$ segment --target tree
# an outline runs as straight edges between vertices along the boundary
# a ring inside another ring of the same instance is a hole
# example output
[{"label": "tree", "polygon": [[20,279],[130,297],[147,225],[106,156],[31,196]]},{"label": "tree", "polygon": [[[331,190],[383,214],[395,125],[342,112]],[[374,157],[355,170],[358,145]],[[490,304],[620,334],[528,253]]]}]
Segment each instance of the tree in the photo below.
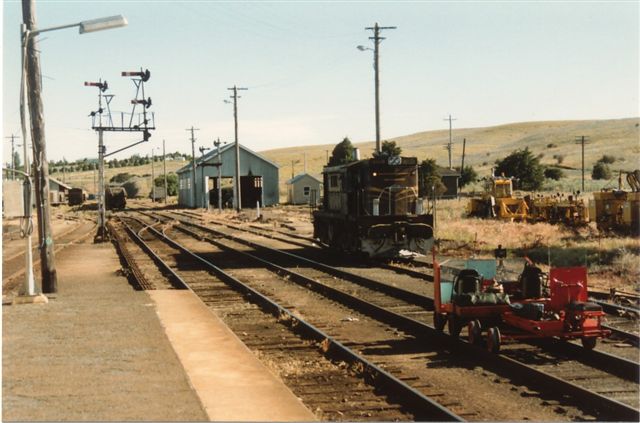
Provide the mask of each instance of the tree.
[{"label": "tree", "polygon": [[345,137],[342,142],[341,142],[334,147],[332,154],[329,160],[328,166],[334,166],[338,165],[345,164],[355,161],[354,156],[354,148],[351,142],[348,137]]},{"label": "tree", "polygon": [[[174,173],[168,173],[167,176],[167,195],[172,196],[177,195],[178,187],[178,176]],[[160,187],[164,187],[164,175],[160,175],[154,179],[154,185]]]},{"label": "tree", "polygon": [[563,171],[559,168],[552,167],[548,167],[544,169],[544,174],[545,178],[549,179],[558,180],[564,177],[565,176]]},{"label": "tree", "polygon": [[540,189],[544,181],[544,168],[540,163],[539,158],[534,156],[528,148],[515,151],[508,156],[501,160],[497,160],[495,172],[498,175],[503,175],[516,178],[519,182],[519,189],[535,191]]},{"label": "tree", "polygon": [[396,141],[383,141],[381,145],[381,153],[374,153],[374,157],[381,156],[389,157],[390,156],[400,156],[402,152],[402,148],[396,145]]},{"label": "tree", "polygon": [[598,161],[606,164],[613,164],[616,160],[617,159],[613,156],[604,154]]},{"label": "tree", "polygon": [[138,197],[139,193],[141,192],[142,186],[141,182],[140,182],[139,178],[131,178],[126,182],[122,184],[122,186],[126,191],[128,199],[129,198],[133,198]]},{"label": "tree", "polygon": [[109,182],[116,183],[121,183],[125,182],[134,176],[128,173],[119,173],[110,178]]},{"label": "tree", "polygon": [[419,195],[422,197],[427,196],[432,197],[435,189],[435,195],[439,196],[446,192],[446,187],[442,182],[435,159],[426,159],[421,162],[419,169]]},{"label": "tree", "polygon": [[18,152],[19,151],[15,151],[13,157],[15,170],[20,168],[22,164],[21,162],[20,155]]},{"label": "tree", "polygon": [[607,180],[611,178],[611,171],[608,165],[601,161],[595,162],[592,172],[592,179],[597,180]]},{"label": "tree", "polygon": [[[463,170],[460,172],[461,174],[459,182],[459,187],[463,187],[473,182],[477,181],[478,177],[477,173],[472,166],[465,166]],[[460,171],[460,167],[456,167],[456,170]]]}]

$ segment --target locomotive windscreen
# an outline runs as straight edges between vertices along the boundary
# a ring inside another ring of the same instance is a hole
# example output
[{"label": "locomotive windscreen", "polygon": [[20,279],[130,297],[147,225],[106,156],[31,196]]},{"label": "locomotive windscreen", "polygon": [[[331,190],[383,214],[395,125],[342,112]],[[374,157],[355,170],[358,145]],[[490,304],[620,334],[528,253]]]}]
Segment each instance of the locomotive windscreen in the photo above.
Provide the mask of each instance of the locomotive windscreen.
[{"label": "locomotive windscreen", "polygon": [[378,211],[379,215],[398,215],[415,214],[416,208],[418,182],[416,165],[391,165],[384,163],[370,163],[368,179],[365,190],[365,199],[366,203],[365,207],[369,214],[374,214],[374,204],[376,199],[379,203]]}]

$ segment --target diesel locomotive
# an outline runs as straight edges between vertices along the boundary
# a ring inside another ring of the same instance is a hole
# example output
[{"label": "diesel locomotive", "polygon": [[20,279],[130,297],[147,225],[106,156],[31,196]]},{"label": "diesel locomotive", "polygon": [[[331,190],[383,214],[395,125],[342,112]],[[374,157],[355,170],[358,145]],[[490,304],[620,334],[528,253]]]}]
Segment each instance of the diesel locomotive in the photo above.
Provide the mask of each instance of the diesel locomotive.
[{"label": "diesel locomotive", "polygon": [[418,196],[418,162],[416,157],[380,156],[335,166],[328,166],[323,169],[323,199],[321,207],[313,213],[314,237],[329,247],[352,253],[363,253],[371,257],[394,257],[402,250],[424,253],[431,249],[433,242],[433,216],[428,210],[429,206],[426,200]]}]

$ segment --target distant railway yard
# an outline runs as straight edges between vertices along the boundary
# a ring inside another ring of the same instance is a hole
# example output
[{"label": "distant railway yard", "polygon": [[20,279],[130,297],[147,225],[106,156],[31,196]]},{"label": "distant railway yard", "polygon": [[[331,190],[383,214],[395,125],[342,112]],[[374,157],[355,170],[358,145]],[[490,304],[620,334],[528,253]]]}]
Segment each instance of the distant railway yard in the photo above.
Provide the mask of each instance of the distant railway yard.
[{"label": "distant railway yard", "polygon": [[[584,341],[587,331],[566,340],[561,336],[511,337],[503,324],[499,351],[492,350],[491,334],[476,336],[473,324],[461,321],[457,330],[434,321],[434,299],[442,287],[434,288],[434,255],[403,255],[392,259],[370,258],[321,246],[313,236],[312,218],[308,207],[275,207],[238,213],[164,207],[135,199],[123,210],[111,213],[107,227],[120,261],[121,277],[127,277],[129,290],[154,296],[156,292],[191,295],[218,317],[264,367],[288,388],[315,419],[337,421],[503,421],[508,420],[561,421],[584,420],[637,421],[640,417],[638,296],[635,285],[619,275],[611,285],[604,282],[617,269],[600,265],[601,274],[589,282],[588,302],[606,315],[598,320],[603,334],[594,348]],[[96,228],[90,213],[74,206],[55,221],[59,262],[83,261],[83,250],[91,247],[91,238]],[[492,245],[442,238],[436,244],[439,265],[463,269],[469,257],[495,262]],[[19,290],[23,257],[6,221],[3,254],[3,301],[6,307]],[[506,284],[518,280],[524,264],[524,253],[504,241],[508,254],[497,278]],[[214,420],[205,397],[177,345],[173,346],[209,418]],[[637,240],[616,237],[599,242],[637,244]],[[508,232],[513,223],[496,221],[491,224]],[[62,281],[61,292],[49,301],[65,302],[65,289]],[[443,220],[456,202],[441,205]],[[9,313],[18,305],[5,309],[5,321],[14,321]],[[65,256],[65,247],[75,245],[81,248]],[[565,229],[577,244],[580,233]],[[14,374],[4,359],[5,378]],[[540,246],[532,243],[530,250],[535,254]],[[163,323],[172,342],[170,327]]]}]

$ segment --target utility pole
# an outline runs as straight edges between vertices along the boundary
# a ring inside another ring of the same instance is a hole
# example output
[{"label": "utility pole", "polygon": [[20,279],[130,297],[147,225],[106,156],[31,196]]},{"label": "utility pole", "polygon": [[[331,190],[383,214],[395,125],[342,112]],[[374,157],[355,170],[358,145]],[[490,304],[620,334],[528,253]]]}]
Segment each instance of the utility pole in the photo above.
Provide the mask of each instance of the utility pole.
[{"label": "utility pole", "polygon": [[329,150],[325,150],[326,160],[327,166],[329,162]]},{"label": "utility pole", "polygon": [[151,166],[151,180],[152,200],[152,204],[155,204],[155,178],[154,153],[155,147],[152,147]]},{"label": "utility pole", "polygon": [[456,118],[452,118],[450,114],[449,114],[448,118],[442,119],[444,120],[448,120],[449,122],[449,143],[444,147],[448,150],[449,168],[450,169],[452,169],[452,122],[453,120],[457,120]]},{"label": "utility pole", "polygon": [[[48,174],[48,163],[46,155],[46,147],[43,104],[41,97],[41,74],[39,53],[35,37],[28,37],[24,30],[21,35],[27,39],[26,52],[26,77],[29,111],[31,118],[31,130],[33,146],[33,155],[36,196],[36,207],[37,213],[42,285],[43,293],[57,293],[57,275],[54,252],[54,242],[51,227],[50,214]],[[29,31],[36,31],[37,23],[35,7],[35,0],[22,0],[23,28]]]},{"label": "utility pole", "polygon": [[238,137],[238,125],[237,102],[238,96],[236,91],[243,90],[248,90],[248,88],[241,88],[234,85],[232,88],[227,89],[233,91],[233,96],[230,97],[233,99],[234,111],[235,145],[235,180],[235,194],[234,198],[236,205],[236,209],[239,213],[242,207],[241,198],[240,170],[240,153]]},{"label": "utility pole", "polygon": [[379,95],[379,45],[381,41],[385,39],[385,37],[381,37],[380,34],[381,30],[388,29],[394,29],[398,28],[394,26],[382,27],[376,22],[373,27],[366,27],[365,30],[373,30],[374,36],[368,38],[374,41],[374,59],[375,81],[375,107],[376,129],[376,152],[381,153],[380,118]]},{"label": "utility pole", "polygon": [[579,136],[575,137],[575,141],[577,144],[581,144],[582,167],[582,193],[584,193],[585,189],[585,161],[584,150],[585,144],[589,142],[589,138],[590,137],[582,135],[584,136]]},{"label": "utility pole", "polygon": [[[5,138],[10,139],[11,139],[11,168],[12,170],[16,170],[15,163],[15,139],[19,138],[20,137],[13,134],[11,134],[11,136]],[[15,173],[11,171],[11,178],[9,179],[15,180]],[[25,171],[26,173],[26,168]]]},{"label": "utility pole", "polygon": [[[466,138],[463,138],[463,148],[461,166],[461,176],[460,180],[462,177],[462,175],[464,171],[464,164],[466,145]],[[459,182],[459,186],[461,185]]]},{"label": "utility pole", "polygon": [[222,201],[221,172],[222,163],[221,162],[221,150],[220,152],[221,142],[218,136],[217,141],[214,141],[214,145],[217,150],[217,158],[218,158],[217,162],[218,174],[217,183],[218,203],[218,207],[219,213],[222,213]]},{"label": "utility pole", "polygon": [[165,192],[164,201],[165,205],[169,204],[168,203],[168,187],[167,180],[166,163],[165,142],[164,138],[163,140],[163,164],[164,184],[164,194]]},{"label": "utility pole", "polygon": [[194,131],[200,130],[196,128],[192,127],[186,130],[191,132],[192,154],[192,184],[191,188],[192,192],[192,207],[196,208],[196,167],[195,144],[195,140]]}]

